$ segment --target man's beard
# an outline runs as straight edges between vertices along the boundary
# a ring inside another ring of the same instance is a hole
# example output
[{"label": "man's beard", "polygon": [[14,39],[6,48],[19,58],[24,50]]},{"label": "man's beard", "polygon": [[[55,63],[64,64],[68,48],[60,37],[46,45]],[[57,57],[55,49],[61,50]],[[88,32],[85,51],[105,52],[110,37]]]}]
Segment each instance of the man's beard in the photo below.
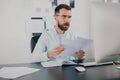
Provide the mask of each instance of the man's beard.
[{"label": "man's beard", "polygon": [[65,31],[67,31],[70,25],[69,23],[64,23],[66,24],[60,25],[58,22],[58,28],[59,26],[60,30]]}]

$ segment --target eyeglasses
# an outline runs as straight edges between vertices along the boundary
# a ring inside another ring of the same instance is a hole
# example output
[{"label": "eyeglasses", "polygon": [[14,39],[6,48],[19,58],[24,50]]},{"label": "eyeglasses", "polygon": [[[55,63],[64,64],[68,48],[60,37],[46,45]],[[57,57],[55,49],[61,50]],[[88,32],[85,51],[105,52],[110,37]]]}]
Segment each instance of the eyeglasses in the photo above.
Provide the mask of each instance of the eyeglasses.
[{"label": "eyeglasses", "polygon": [[55,16],[60,16],[62,19],[69,18],[69,19],[73,16],[61,15],[57,15]]}]

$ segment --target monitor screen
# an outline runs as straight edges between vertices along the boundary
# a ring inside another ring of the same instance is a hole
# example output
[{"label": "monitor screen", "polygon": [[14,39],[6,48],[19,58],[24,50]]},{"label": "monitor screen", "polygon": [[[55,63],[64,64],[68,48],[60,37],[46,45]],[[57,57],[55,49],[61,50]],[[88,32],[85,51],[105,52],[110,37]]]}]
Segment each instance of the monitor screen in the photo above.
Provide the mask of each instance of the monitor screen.
[{"label": "monitor screen", "polygon": [[108,3],[110,4],[102,3],[91,3],[91,28],[92,32],[91,30],[92,35],[91,35],[94,41],[94,45],[95,57],[95,61],[98,62],[104,62],[117,60],[118,57],[120,57],[120,5],[118,4],[114,4]]}]

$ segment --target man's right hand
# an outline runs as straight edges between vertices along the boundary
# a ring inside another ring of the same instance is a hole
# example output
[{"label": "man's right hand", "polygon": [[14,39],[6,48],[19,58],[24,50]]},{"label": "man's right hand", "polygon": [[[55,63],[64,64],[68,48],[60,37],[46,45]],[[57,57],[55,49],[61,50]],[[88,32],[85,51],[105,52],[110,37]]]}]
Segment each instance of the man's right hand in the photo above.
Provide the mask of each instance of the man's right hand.
[{"label": "man's right hand", "polygon": [[60,45],[57,46],[51,50],[49,50],[47,54],[48,58],[53,57],[59,55],[63,50],[64,52],[64,48]]}]

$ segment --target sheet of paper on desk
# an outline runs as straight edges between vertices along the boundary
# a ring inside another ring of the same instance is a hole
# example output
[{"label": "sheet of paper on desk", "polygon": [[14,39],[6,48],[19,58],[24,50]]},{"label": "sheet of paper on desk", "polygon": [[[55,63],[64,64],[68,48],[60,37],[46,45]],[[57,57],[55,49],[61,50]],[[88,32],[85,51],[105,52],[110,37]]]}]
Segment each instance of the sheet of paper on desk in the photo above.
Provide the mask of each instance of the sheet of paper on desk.
[{"label": "sheet of paper on desk", "polygon": [[31,68],[25,67],[2,67],[4,68],[0,69],[0,77],[10,79],[14,79],[25,75],[41,70],[39,69]]},{"label": "sheet of paper on desk", "polygon": [[67,40],[62,43],[63,48],[64,46],[64,51],[59,55],[56,57],[60,57],[63,56],[61,57],[65,56],[69,56],[74,55],[75,52],[81,50],[83,50],[93,41],[90,39],[79,37],[78,37],[72,40]]},{"label": "sheet of paper on desk", "polygon": [[41,63],[43,67],[50,67],[61,66],[63,64],[57,61],[46,61],[48,62],[43,62]]}]

